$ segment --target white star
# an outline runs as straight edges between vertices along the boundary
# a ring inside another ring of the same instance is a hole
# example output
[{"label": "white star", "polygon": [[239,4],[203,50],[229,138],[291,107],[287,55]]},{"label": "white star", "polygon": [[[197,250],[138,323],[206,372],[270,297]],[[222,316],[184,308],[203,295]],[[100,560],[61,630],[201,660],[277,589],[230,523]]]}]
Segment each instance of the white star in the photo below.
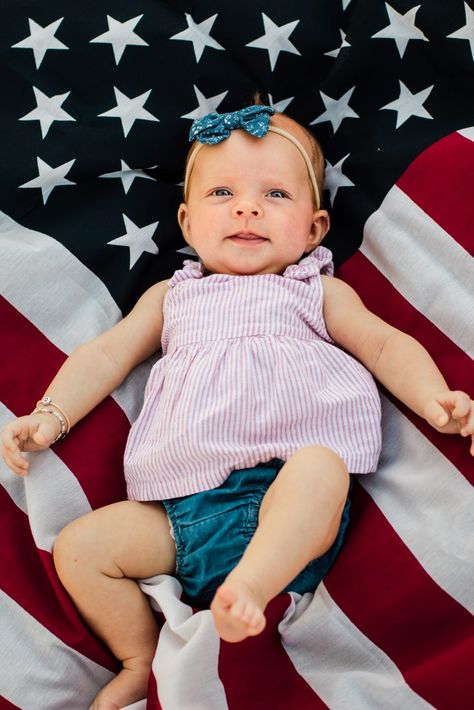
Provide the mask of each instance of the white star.
[{"label": "white star", "polygon": [[333,205],[338,189],[342,187],[346,187],[354,186],[354,184],[342,171],[342,165],[349,156],[351,154],[348,154],[333,166],[327,159],[326,164],[324,186],[325,189],[329,190],[331,205]]},{"label": "white star", "polygon": [[19,186],[21,188],[40,188],[42,192],[43,202],[45,205],[48,198],[55,187],[66,185],[74,185],[75,183],[65,178],[65,176],[71,168],[75,161],[74,159],[55,168],[51,167],[45,162],[41,158],[37,157],[38,173],[39,176]]},{"label": "white star", "polygon": [[122,184],[125,194],[127,194],[131,186],[136,178],[142,178],[152,180],[156,179],[147,174],[142,169],[132,169],[121,159],[121,170],[99,175],[102,178],[121,178]]},{"label": "white star", "polygon": [[29,18],[30,35],[11,47],[16,48],[24,48],[33,50],[37,70],[40,66],[46,53],[49,49],[64,50],[69,49],[67,46],[57,39],[54,35],[58,28],[64,18],[60,18],[46,27],[42,27],[33,20]]},{"label": "white star", "polygon": [[136,26],[143,16],[143,14],[127,20],[123,23],[107,15],[109,30],[106,32],[90,40],[90,43],[110,43],[112,46],[116,65],[118,65],[127,45],[142,46],[149,46],[147,42],[142,39],[139,35],[134,32]]},{"label": "white star", "polygon": [[42,136],[45,139],[50,127],[54,121],[74,121],[76,120],[61,108],[63,103],[69,96],[70,92],[63,94],[49,97],[35,87],[33,87],[37,107],[18,120],[27,121],[38,120],[41,126]]},{"label": "white star", "polygon": [[124,214],[122,214],[124,221],[126,232],[125,234],[108,242],[109,245],[127,246],[130,250],[130,270],[135,264],[144,252],[154,254],[158,254],[159,250],[158,247],[152,239],[154,233],[159,222],[155,222],[140,228],[136,225]]},{"label": "white star", "polygon": [[349,4],[350,4],[351,0],[342,0],[343,10],[345,10]]},{"label": "white star", "polygon": [[410,40],[419,40],[428,41],[428,39],[420,29],[415,26],[415,18],[420,5],[414,7],[409,10],[403,15],[399,13],[385,2],[390,24],[372,36],[372,38],[386,38],[394,40],[400,55],[402,58]]},{"label": "white star", "polygon": [[152,90],[150,90],[134,98],[129,98],[115,87],[114,89],[117,105],[113,108],[106,112],[99,114],[99,117],[115,117],[120,118],[125,137],[126,137],[133,126],[134,122],[139,120],[160,121],[143,107],[148,98]]},{"label": "white star", "polygon": [[274,108],[276,112],[284,113],[285,110],[294,98],[294,96],[286,99],[280,100],[281,101],[275,103],[273,102],[273,98],[271,94],[268,94],[269,101],[269,105]]},{"label": "white star", "polygon": [[196,60],[198,63],[206,46],[220,50],[225,50],[222,46],[210,36],[211,29],[217,17],[217,13],[200,23],[195,23],[191,15],[185,12],[185,17],[187,21],[188,28],[170,37],[173,40],[183,40],[192,42]]},{"label": "white star", "polygon": [[193,120],[204,116],[207,114],[215,111],[228,93],[228,90],[218,95],[206,98],[196,85],[194,85],[194,89],[197,101],[198,101],[198,107],[189,113],[181,116],[181,118],[185,118]]},{"label": "white star", "polygon": [[178,253],[182,253],[189,256],[198,257],[198,255],[195,250],[191,247],[190,246],[186,246],[186,247],[176,250]]},{"label": "white star", "polygon": [[351,45],[347,42],[346,41],[346,35],[341,29],[340,31],[341,38],[341,42],[340,46],[336,49],[325,53],[324,52],[325,56],[329,56],[334,58],[338,57],[339,54],[342,49],[346,47],[350,47]]},{"label": "white star", "polygon": [[397,111],[397,116],[396,127],[397,129],[412,116],[417,116],[421,118],[431,119],[433,118],[423,106],[424,103],[432,91],[434,84],[417,93],[413,94],[410,91],[400,80],[400,93],[398,99],[380,108],[380,110],[387,109]]},{"label": "white star", "polygon": [[358,118],[359,116],[348,105],[355,87],[354,86],[338,99],[334,99],[326,95],[320,91],[320,94],[326,109],[322,114],[311,122],[310,125],[312,125],[326,121],[330,121],[332,125],[334,134],[337,131],[340,125],[345,118]]},{"label": "white star", "polygon": [[284,51],[301,56],[301,54],[288,38],[298,24],[300,20],[294,21],[281,26],[276,25],[271,19],[262,12],[262,17],[264,25],[265,34],[245,45],[248,47],[259,48],[268,50],[271,69],[273,71],[280,52]]},{"label": "white star", "polygon": [[466,24],[446,37],[466,40],[469,42],[472,55],[474,60],[474,11],[470,8],[466,2],[464,2]]}]

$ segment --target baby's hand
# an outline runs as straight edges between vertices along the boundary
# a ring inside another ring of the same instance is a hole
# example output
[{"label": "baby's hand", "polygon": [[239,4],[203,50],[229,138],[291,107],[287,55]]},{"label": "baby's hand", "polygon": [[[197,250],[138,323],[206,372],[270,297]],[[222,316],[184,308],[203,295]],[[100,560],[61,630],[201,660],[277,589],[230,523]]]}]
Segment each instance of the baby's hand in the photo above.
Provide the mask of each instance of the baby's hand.
[{"label": "baby's hand", "polygon": [[2,454],[4,460],[8,467],[17,475],[24,476],[28,473],[29,463],[23,452],[35,451],[47,449],[53,442],[59,434],[60,424],[54,416],[44,413],[37,413],[18,418],[7,424],[1,432]]},{"label": "baby's hand", "polygon": [[474,401],[465,393],[461,391],[448,391],[439,393],[426,403],[424,410],[424,415],[429,424],[442,433],[460,433],[463,437],[471,436],[471,443],[470,452],[474,457]]}]

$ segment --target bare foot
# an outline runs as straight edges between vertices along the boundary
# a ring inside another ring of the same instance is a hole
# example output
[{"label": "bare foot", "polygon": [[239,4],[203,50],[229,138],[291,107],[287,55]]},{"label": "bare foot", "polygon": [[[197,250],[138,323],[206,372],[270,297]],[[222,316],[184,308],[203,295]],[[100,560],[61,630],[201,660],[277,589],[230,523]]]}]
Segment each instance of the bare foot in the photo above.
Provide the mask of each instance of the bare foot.
[{"label": "bare foot", "polygon": [[150,667],[144,667],[139,669],[133,669],[125,668],[108,684],[100,691],[89,708],[89,710],[117,710],[142,699],[146,698]]},{"label": "bare foot", "polygon": [[211,609],[218,634],[224,640],[230,642],[238,642],[248,637],[260,634],[264,629],[266,622],[263,610],[264,606],[256,593],[246,584],[240,581],[228,579],[218,588],[211,604]]}]

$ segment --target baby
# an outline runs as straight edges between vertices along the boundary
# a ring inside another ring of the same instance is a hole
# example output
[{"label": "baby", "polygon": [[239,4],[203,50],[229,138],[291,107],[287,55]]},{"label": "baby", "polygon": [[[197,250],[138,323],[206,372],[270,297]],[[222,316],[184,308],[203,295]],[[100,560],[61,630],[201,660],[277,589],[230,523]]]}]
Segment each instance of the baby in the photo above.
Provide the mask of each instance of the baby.
[{"label": "baby", "polygon": [[129,315],[103,335],[80,347],[67,359],[32,413],[8,423],[2,434],[4,460],[17,475],[26,475],[30,464],[23,452],[48,448],[124,381],[132,369],[161,347],[164,354],[151,371],[140,416],[131,429],[124,457],[129,499],[92,512],[70,523],[60,534],[53,549],[57,573],[84,618],[123,664],[123,670],[97,695],[90,708],[114,710],[146,696],[147,680],[158,637],[157,622],[136,580],[160,574],[177,574],[188,598],[198,605],[210,605],[218,634],[234,643],[264,630],[266,604],[284,588],[303,593],[313,591],[336,558],[348,522],[350,475],[375,471],[380,449],[380,403],[372,374],[400,400],[439,431],[470,436],[474,456],[474,405],[468,394],[450,389],[423,346],[368,311],[352,288],[332,276],[331,253],[320,244],[329,228],[329,215],[320,205],[324,161],[316,139],[297,122],[261,104],[228,114],[211,114],[194,122],[191,131],[193,142],[186,167],[184,200],[177,215],[184,238],[199,255],[200,262],[189,261],[167,281],[156,284],[143,295]]}]

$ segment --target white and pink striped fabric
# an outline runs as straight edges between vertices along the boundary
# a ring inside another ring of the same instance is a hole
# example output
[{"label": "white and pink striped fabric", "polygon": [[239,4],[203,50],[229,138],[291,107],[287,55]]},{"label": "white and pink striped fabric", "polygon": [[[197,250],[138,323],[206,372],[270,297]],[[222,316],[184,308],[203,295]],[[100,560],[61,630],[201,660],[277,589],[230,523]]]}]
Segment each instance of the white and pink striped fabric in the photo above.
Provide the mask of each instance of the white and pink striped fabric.
[{"label": "white and pink striped fabric", "polygon": [[372,376],[360,363],[334,345],[327,332],[323,317],[323,288],[320,274],[333,272],[331,251],[320,246],[297,264],[287,267],[283,274],[240,276],[221,274],[206,275],[200,263],[189,261],[171,278],[164,305],[163,356],[153,368],[146,390],[143,410],[131,431],[125,454],[125,472],[129,497],[140,500],[167,499],[218,487],[232,470],[249,467],[276,458],[286,460],[298,449],[310,444],[321,444],[337,452],[353,474],[375,471],[381,447],[380,399]]}]

